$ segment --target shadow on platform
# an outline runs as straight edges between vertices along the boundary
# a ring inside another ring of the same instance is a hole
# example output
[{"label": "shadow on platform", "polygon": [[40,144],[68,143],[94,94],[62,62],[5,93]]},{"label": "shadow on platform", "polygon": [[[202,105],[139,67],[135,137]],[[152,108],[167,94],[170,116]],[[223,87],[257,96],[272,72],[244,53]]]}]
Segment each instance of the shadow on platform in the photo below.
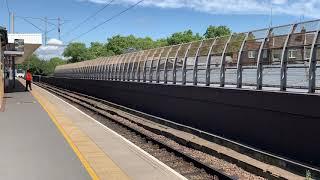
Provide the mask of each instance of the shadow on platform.
[{"label": "shadow on platform", "polygon": [[20,81],[16,80],[15,81],[15,87],[13,87],[13,81],[11,81],[9,82],[9,86],[5,89],[5,93],[10,93],[21,92],[25,92],[25,87]]}]

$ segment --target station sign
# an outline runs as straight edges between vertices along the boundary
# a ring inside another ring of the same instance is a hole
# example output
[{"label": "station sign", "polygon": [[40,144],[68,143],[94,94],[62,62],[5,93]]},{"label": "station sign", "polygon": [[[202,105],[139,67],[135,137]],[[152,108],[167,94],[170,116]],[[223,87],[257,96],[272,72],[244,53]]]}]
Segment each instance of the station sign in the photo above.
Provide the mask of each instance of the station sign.
[{"label": "station sign", "polygon": [[14,42],[14,50],[20,52],[24,52],[24,39],[15,39]]},{"label": "station sign", "polygon": [[20,57],[24,55],[24,52],[14,51],[4,51],[4,55],[16,57]]}]

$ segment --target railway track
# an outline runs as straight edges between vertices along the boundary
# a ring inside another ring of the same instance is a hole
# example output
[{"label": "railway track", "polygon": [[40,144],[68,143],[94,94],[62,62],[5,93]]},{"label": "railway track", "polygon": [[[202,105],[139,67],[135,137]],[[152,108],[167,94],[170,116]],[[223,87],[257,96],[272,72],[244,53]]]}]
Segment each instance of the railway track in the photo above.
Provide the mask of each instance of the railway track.
[{"label": "railway track", "polygon": [[[41,83],[37,83],[37,85],[57,95],[79,107],[86,112],[108,127],[114,130],[161,161],[187,178],[192,180],[211,179],[217,180],[224,179],[264,179],[264,178],[248,172],[240,168],[233,164],[183,145],[179,144],[171,139],[162,135],[160,131],[156,133],[133,120],[135,116],[125,116],[116,109],[107,105],[104,101],[85,95],[58,88]],[[277,177],[266,177],[269,179],[274,179]]]}]

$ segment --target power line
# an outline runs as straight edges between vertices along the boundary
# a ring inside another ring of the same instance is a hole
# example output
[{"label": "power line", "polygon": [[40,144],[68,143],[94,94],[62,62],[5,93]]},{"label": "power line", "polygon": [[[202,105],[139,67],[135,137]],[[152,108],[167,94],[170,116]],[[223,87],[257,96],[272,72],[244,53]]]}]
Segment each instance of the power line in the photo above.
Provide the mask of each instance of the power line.
[{"label": "power line", "polygon": [[[19,16],[22,17],[30,19],[36,19],[44,21],[44,18],[40,17],[36,17],[26,16]],[[48,19],[46,20],[55,21],[59,20],[59,18],[46,18]],[[72,21],[70,20],[63,20],[66,21]]]},{"label": "power line", "polygon": [[43,18],[37,17],[23,16],[15,16],[21,18],[32,19],[43,20]]},{"label": "power line", "polygon": [[[45,19],[40,17],[36,17],[24,16],[16,16],[16,17],[28,19],[40,20],[44,22],[45,22]],[[48,21],[47,22],[47,23],[56,27],[57,27],[59,26],[55,24]],[[49,20],[57,20],[55,19],[46,19]]]},{"label": "power line", "polygon": [[[47,37],[48,33],[49,33],[57,29],[58,30],[59,38],[60,40],[61,26],[63,25],[70,21],[71,20],[62,20],[60,17],[55,19],[50,19],[46,17],[44,18],[39,17],[21,16],[14,16],[22,19],[36,28],[41,31],[44,35],[44,41],[46,45]],[[44,29],[40,28],[41,26],[40,27],[31,22],[30,20],[40,20],[44,22]],[[48,25],[51,25],[55,27],[49,30],[47,29]],[[49,21],[53,21],[57,20],[58,22],[58,24],[55,24]]]},{"label": "power line", "polygon": [[[46,20],[50,20],[55,21],[59,20],[59,18],[49,18]],[[63,20],[66,21],[72,21],[70,20]]]},{"label": "power line", "polygon": [[11,12],[9,6],[8,0],[5,0],[6,5],[8,14],[8,24],[10,32],[11,32],[11,21],[10,20],[11,16]]},{"label": "power line", "polygon": [[53,28],[49,30],[48,29],[47,33],[51,32],[57,29],[55,28]]},{"label": "power line", "polygon": [[115,1],[116,0],[111,0],[111,1],[97,11],[90,16],[88,17],[83,21],[77,25],[65,34],[66,35],[68,35],[73,31],[77,29],[82,25],[95,16],[109,6],[110,6],[111,3]]},{"label": "power line", "polygon": [[134,4],[122,11],[114,15],[108,19],[101,23],[100,23],[87,31],[81,34],[69,41],[69,43],[83,36],[84,35],[85,35],[101,26],[102,25],[120,16],[126,12],[132,9],[144,1],[145,0],[142,0],[138,1],[138,2]]},{"label": "power line", "polygon": [[[44,20],[45,19],[40,19],[43,21],[51,25],[58,27],[57,25],[48,21],[48,19]],[[46,22],[46,20],[47,20],[47,21]]]},{"label": "power line", "polygon": [[[56,30],[58,28],[53,28],[47,31],[48,33],[54,31],[52,30]],[[60,27],[61,26],[67,23],[68,22],[62,22],[64,23],[60,23]],[[57,25],[57,27],[58,27],[58,26]]]},{"label": "power line", "polygon": [[43,30],[34,24],[26,18],[19,16],[15,16],[22,19],[33,26],[37,29],[41,31],[42,33],[43,31]]},{"label": "power line", "polygon": [[10,13],[11,12],[9,7],[8,0],[5,0],[8,13],[9,15]]}]

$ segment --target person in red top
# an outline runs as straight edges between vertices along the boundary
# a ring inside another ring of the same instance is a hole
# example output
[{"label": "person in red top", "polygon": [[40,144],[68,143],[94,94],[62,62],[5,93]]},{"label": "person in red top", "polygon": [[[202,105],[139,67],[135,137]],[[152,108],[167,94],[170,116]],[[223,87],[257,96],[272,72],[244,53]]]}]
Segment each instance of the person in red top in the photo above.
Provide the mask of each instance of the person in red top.
[{"label": "person in red top", "polygon": [[25,76],[26,82],[26,87],[25,91],[28,91],[28,85],[31,91],[32,90],[31,86],[32,76],[31,72],[28,70],[27,71]]}]

